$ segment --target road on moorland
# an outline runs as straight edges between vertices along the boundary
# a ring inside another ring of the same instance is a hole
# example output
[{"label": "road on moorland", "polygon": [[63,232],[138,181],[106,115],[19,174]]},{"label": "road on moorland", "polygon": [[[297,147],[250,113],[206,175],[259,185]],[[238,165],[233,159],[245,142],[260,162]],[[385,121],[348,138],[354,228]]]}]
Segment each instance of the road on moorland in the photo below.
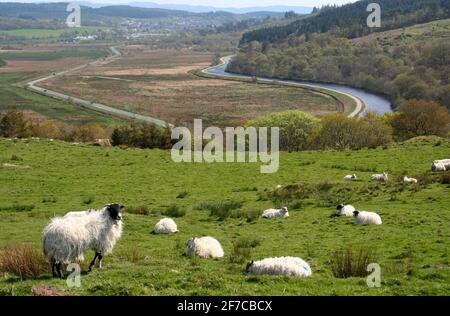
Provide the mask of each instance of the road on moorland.
[{"label": "road on moorland", "polygon": [[80,70],[89,66],[95,65],[101,62],[110,61],[120,57],[121,55],[120,51],[115,47],[110,47],[109,50],[111,55],[105,58],[98,59],[94,61],[64,71],[56,72],[44,77],[30,81],[25,84],[25,88],[31,91],[53,98],[69,102],[84,108],[121,118],[141,121],[155,124],[162,127],[173,127],[173,125],[161,120],[151,117],[130,112],[122,110],[103,104],[93,102],[59,92],[40,87],[39,88],[38,84],[47,80],[59,77],[75,71]]}]

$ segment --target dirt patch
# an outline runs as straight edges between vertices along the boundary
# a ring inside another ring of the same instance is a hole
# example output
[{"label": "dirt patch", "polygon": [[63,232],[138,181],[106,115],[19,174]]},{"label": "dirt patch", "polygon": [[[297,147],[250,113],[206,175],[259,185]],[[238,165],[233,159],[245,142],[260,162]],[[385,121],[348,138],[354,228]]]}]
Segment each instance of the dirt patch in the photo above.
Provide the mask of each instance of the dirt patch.
[{"label": "dirt patch", "polygon": [[31,290],[33,296],[66,296],[66,294],[62,291],[55,287],[50,286],[46,285],[34,285]]},{"label": "dirt patch", "polygon": [[171,75],[184,74],[190,71],[204,68],[209,66],[209,63],[200,63],[195,65],[189,66],[182,66],[171,68],[148,68],[132,69],[112,70],[104,71],[103,74],[109,76],[132,75],[136,76],[149,75]]},{"label": "dirt patch", "polygon": [[1,68],[0,69],[0,73],[24,72],[47,71],[55,71],[69,68],[89,62],[89,58],[69,57],[56,60],[42,61],[20,60],[11,60],[7,61],[7,65]]}]

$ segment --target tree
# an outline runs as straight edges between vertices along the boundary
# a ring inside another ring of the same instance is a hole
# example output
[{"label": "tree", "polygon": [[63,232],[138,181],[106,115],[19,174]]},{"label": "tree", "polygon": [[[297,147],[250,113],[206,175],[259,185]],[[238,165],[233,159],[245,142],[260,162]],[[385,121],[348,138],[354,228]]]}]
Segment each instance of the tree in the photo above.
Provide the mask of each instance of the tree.
[{"label": "tree", "polygon": [[402,113],[392,116],[390,123],[393,129],[395,140],[404,140],[418,136],[433,135],[444,137],[448,137],[450,130],[450,115],[445,108],[436,102],[420,100],[409,100],[404,104]]},{"label": "tree", "polygon": [[22,112],[14,111],[9,111],[1,118],[0,123],[0,136],[7,137],[13,137],[24,138],[30,136],[30,131],[28,122],[25,118]]}]

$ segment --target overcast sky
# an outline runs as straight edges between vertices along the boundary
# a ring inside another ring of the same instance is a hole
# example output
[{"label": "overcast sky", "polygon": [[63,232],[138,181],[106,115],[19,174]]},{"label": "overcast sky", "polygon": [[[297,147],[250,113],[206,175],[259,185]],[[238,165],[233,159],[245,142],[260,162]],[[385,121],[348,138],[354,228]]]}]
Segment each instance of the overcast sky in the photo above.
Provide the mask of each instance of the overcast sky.
[{"label": "overcast sky", "polygon": [[[86,1],[96,3],[111,3],[113,4],[118,3],[141,2],[151,2],[165,4],[180,4],[201,5],[219,7],[244,7],[261,6],[280,5],[303,6],[307,6],[311,7],[316,6],[320,6],[326,4],[337,4],[341,5],[346,3],[355,2],[355,0],[83,0]],[[70,0],[48,1],[50,0],[0,0],[0,2],[70,2]]]}]

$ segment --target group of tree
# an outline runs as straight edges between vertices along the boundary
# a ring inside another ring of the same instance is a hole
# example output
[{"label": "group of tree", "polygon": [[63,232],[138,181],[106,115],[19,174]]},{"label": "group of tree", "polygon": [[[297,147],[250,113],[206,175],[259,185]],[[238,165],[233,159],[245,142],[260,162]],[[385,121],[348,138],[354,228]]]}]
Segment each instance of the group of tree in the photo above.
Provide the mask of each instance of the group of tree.
[{"label": "group of tree", "polygon": [[163,149],[169,149],[173,146],[170,129],[161,127],[151,124],[132,124],[118,127],[114,129],[111,135],[112,145],[117,146],[135,147],[139,148],[152,149],[156,148]]},{"label": "group of tree", "polygon": [[434,100],[450,109],[450,82],[449,78],[450,68],[450,42],[445,41],[438,37],[424,40],[398,40],[394,46],[386,47],[376,39],[370,39],[356,43],[348,39],[336,36],[330,33],[297,36],[293,35],[282,41],[274,43],[252,41],[242,46],[239,53],[230,64],[228,70],[232,72],[256,76],[272,77],[284,79],[307,80],[340,83],[364,89],[389,96],[395,107],[400,106],[405,100],[414,99]]}]

